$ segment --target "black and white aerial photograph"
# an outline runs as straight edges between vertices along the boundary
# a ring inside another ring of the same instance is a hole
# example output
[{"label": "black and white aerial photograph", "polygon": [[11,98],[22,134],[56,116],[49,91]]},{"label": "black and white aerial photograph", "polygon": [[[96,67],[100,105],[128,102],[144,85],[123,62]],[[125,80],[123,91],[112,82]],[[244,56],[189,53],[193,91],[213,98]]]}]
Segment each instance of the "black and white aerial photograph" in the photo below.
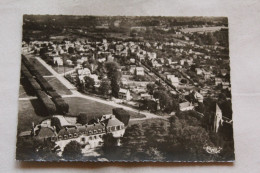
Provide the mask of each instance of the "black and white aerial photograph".
[{"label": "black and white aerial photograph", "polygon": [[229,23],[227,17],[219,17],[197,16],[192,17],[148,16],[123,16],[31,15],[23,15],[22,27],[20,75],[16,153],[16,160],[25,161],[56,161],[135,162],[231,162],[235,160],[233,128],[232,101],[230,75],[229,36]]}]

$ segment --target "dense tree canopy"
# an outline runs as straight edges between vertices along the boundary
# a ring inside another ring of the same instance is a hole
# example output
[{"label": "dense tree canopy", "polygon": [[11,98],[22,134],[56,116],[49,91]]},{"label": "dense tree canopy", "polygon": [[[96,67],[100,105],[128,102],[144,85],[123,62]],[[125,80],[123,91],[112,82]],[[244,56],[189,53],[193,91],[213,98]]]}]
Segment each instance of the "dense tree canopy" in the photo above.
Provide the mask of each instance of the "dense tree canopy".
[{"label": "dense tree canopy", "polygon": [[122,76],[120,71],[119,70],[119,65],[115,62],[108,62],[105,64],[105,68],[107,71],[107,75],[111,82],[112,95],[115,97],[118,97],[118,93],[120,89],[120,85],[119,87],[121,76]]},{"label": "dense tree canopy", "polygon": [[64,148],[63,155],[62,153],[63,158],[69,161],[72,160],[81,160],[82,156],[83,156],[82,154],[81,145],[76,141],[72,141],[68,143]]},{"label": "dense tree canopy", "polygon": [[86,76],[85,78],[84,76],[85,86],[87,89],[93,89],[95,84],[95,83],[94,79],[88,76]]},{"label": "dense tree canopy", "polygon": [[109,80],[105,79],[104,78],[101,82],[99,89],[100,93],[104,95],[108,95],[110,90],[111,90],[111,82]]}]

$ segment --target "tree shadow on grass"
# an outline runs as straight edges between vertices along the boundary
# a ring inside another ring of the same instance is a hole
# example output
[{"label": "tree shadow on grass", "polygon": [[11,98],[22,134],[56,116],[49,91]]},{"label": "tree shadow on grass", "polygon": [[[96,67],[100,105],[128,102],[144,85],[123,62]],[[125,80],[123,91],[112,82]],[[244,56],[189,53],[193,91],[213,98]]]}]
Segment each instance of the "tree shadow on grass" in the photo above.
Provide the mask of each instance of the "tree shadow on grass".
[{"label": "tree shadow on grass", "polygon": [[41,104],[40,100],[36,99],[34,99],[30,100],[30,101],[33,107],[35,112],[38,116],[45,117],[49,116],[49,115],[46,109],[42,103]]},{"label": "tree shadow on grass", "polygon": [[30,85],[28,81],[24,78],[21,78],[20,80],[20,84],[23,86],[24,90],[28,96],[35,96],[35,93],[33,89]]}]

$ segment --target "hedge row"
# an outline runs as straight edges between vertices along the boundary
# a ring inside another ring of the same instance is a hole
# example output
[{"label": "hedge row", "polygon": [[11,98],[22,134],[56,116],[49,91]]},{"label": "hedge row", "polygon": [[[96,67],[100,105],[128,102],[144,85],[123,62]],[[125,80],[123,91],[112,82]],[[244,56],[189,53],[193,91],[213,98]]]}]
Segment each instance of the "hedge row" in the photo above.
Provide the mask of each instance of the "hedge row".
[{"label": "hedge row", "polygon": [[46,109],[49,115],[52,115],[56,113],[56,107],[54,103],[53,102],[44,91],[38,90],[37,89],[36,94],[38,98],[42,103]]},{"label": "hedge row", "polygon": [[55,91],[47,91],[47,94],[51,96],[53,99],[60,98],[62,97]]},{"label": "hedge row", "polygon": [[54,91],[53,87],[49,84],[47,80],[40,75],[35,75],[37,81],[43,89],[44,90],[47,92],[50,91]]},{"label": "hedge row", "polygon": [[[69,109],[69,106],[53,88],[46,79],[42,77],[42,76],[31,64],[25,57],[25,56],[22,55],[22,61],[24,65],[22,68],[26,74],[32,75],[31,76],[29,82],[36,92],[37,97],[39,98],[46,108],[49,114],[54,114],[56,111],[63,114],[66,113],[68,113]],[[48,96],[49,94],[52,99],[52,101]],[[41,87],[42,89],[46,92],[41,91]],[[32,76],[33,74],[35,77],[35,79]]]},{"label": "hedge row", "polygon": [[69,111],[69,105],[61,98],[54,98],[52,99],[56,106],[57,110],[57,112],[62,114],[70,112]]},{"label": "hedge row", "polygon": [[33,91],[37,90],[41,90],[41,88],[39,84],[37,82],[33,77],[26,67],[22,64],[21,65],[21,69],[22,73],[25,77],[27,81],[28,81],[30,86],[35,90]]},{"label": "hedge row", "polygon": [[27,58],[23,55],[22,56],[22,60],[23,64],[27,67],[30,72],[31,69],[35,70],[34,66],[32,65],[31,64]]},{"label": "hedge row", "polygon": [[21,65],[21,71],[23,75],[24,76],[28,79],[29,78],[33,78],[33,77],[26,67],[22,64]]},{"label": "hedge row", "polygon": [[32,64],[31,66],[31,64],[28,60],[23,54],[22,56],[22,61],[25,66],[26,67],[27,67],[31,74],[35,76],[37,81],[40,85],[46,92],[49,91],[54,91],[54,89],[52,87],[45,78],[42,77],[42,76]]},{"label": "hedge row", "polygon": [[35,67],[29,62],[27,58],[26,59],[24,55],[22,55],[22,60],[23,64],[27,67],[31,74],[35,76],[36,75],[40,75],[40,74],[36,68],[35,70]]},{"label": "hedge row", "polygon": [[27,79],[29,82],[31,87],[36,91],[37,90],[41,90],[41,87],[40,86],[34,78],[27,78]]}]

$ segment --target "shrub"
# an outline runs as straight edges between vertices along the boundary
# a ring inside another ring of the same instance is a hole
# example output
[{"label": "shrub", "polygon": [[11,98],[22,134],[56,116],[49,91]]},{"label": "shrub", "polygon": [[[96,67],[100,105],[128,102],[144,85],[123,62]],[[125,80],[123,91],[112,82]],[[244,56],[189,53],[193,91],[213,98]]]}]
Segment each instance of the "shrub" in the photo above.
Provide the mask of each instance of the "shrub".
[{"label": "shrub", "polygon": [[26,66],[31,65],[27,58],[23,55],[22,56],[22,61],[27,68],[29,68]]},{"label": "shrub", "polygon": [[92,115],[88,115],[87,113],[83,112],[82,112],[78,114],[77,119],[77,123],[84,125],[87,124],[91,124],[92,122],[96,122],[97,117],[96,117]]},{"label": "shrub", "polygon": [[47,91],[47,92],[52,98],[56,99],[57,98],[61,98],[61,97],[55,90],[53,91]]},{"label": "shrub", "polygon": [[38,71],[38,69],[37,71],[34,67],[30,69],[31,74],[35,76],[37,75],[41,75]]},{"label": "shrub", "polygon": [[25,68],[26,66],[29,71],[28,72],[30,71],[31,74],[35,76],[37,75],[41,75],[40,74],[36,68],[28,61],[28,59],[23,56],[22,59],[22,64],[24,64]]},{"label": "shrub", "polygon": [[28,70],[22,62],[21,67],[21,71],[28,71]]},{"label": "shrub", "polygon": [[50,99],[44,91],[37,90],[36,93],[36,94],[38,98],[42,103],[45,107],[46,108],[49,115],[54,115],[52,114],[56,113],[56,107],[52,100]]},{"label": "shrub", "polygon": [[28,79],[30,78],[34,78],[33,77],[29,72],[30,71],[22,71],[23,76]]},{"label": "shrub", "polygon": [[112,110],[113,114],[117,117],[116,118],[125,124],[125,126],[127,126],[130,118],[130,116],[129,112],[125,110],[122,108],[115,108]]},{"label": "shrub", "polygon": [[41,87],[40,86],[34,78],[30,78],[26,79],[28,80],[31,86],[34,90],[41,90]]},{"label": "shrub", "polygon": [[65,114],[63,113],[68,113],[69,109],[69,105],[61,98],[54,98],[53,101],[55,104],[57,108],[57,111],[60,113]]},{"label": "shrub", "polygon": [[28,79],[29,78],[33,78],[33,77],[28,70],[22,63],[21,66],[21,71],[24,76]]},{"label": "shrub", "polygon": [[81,160],[83,155],[82,152],[80,143],[79,143],[76,141],[71,141],[71,142],[67,144],[64,148],[64,150],[62,154],[63,158],[67,160],[67,161],[76,160]]},{"label": "shrub", "polygon": [[53,87],[49,84],[47,80],[45,79],[40,75],[37,75],[35,76],[37,81],[46,92],[49,91],[54,91]]}]

